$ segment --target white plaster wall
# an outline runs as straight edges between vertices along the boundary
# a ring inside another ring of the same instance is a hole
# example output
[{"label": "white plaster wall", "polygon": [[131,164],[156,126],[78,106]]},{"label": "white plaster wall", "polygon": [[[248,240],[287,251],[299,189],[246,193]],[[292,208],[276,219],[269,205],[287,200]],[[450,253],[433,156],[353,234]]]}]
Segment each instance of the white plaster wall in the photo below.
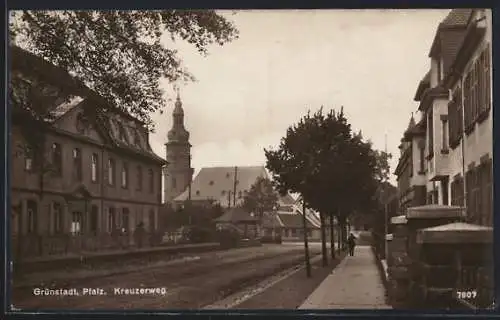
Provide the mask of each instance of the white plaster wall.
[{"label": "white plaster wall", "polygon": [[[449,167],[448,154],[440,153],[443,148],[448,146],[448,141],[445,141],[445,145],[443,145],[443,128],[441,119],[441,115],[448,115],[448,99],[436,99],[433,104],[434,110],[434,151],[434,168],[435,174],[442,175],[447,175]],[[448,124],[445,129],[447,132],[448,130]],[[446,136],[448,136],[448,131],[447,133]]]},{"label": "white plaster wall", "polygon": [[436,59],[432,58],[431,60],[430,79],[430,87],[433,88],[437,86],[438,84],[438,62]]}]

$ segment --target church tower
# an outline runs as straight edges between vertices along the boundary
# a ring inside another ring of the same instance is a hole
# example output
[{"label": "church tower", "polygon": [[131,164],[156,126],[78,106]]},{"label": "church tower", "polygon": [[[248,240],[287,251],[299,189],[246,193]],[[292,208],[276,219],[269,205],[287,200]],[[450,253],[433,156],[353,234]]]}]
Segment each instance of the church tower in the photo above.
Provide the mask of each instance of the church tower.
[{"label": "church tower", "polygon": [[177,97],[173,114],[173,124],[172,128],[168,133],[166,145],[166,159],[168,163],[165,168],[164,177],[164,188],[165,196],[164,198],[166,203],[171,203],[175,198],[186,190],[191,182],[192,178],[193,170],[191,167],[191,156],[190,152],[191,146],[189,142],[189,133],[184,126],[184,112],[182,107],[182,103],[180,98],[179,91],[177,91]]}]

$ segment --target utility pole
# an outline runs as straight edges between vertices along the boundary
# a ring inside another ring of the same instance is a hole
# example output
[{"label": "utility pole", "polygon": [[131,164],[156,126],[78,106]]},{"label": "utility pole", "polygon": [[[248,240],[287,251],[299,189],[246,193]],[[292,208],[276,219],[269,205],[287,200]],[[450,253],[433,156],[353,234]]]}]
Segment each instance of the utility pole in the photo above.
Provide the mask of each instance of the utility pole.
[{"label": "utility pole", "polygon": [[307,276],[309,279],[311,276],[311,268],[309,255],[308,242],[307,226],[306,211],[306,203],[303,195],[302,198],[302,202],[303,207],[302,209],[302,213],[304,240],[305,259]]},{"label": "utility pole", "polygon": [[192,172],[189,179],[188,190],[188,204],[187,208],[188,208],[187,212],[188,212],[189,225],[193,224],[192,223],[192,219],[191,215],[192,213],[191,209],[192,191],[191,193],[192,187]]},{"label": "utility pole", "polygon": [[233,206],[236,207],[236,196],[237,180],[237,166],[235,166],[234,171],[234,178],[233,195]]},{"label": "utility pole", "polygon": [[[384,225],[385,229],[384,240],[384,253],[386,261],[387,261],[388,257],[388,245],[387,241],[388,227],[389,222],[388,219],[388,211],[387,209],[388,199],[386,195],[386,190],[382,188],[383,193],[384,209],[384,213],[385,221]],[[385,146],[384,151],[387,155],[387,132],[385,135]]]},{"label": "utility pole", "polygon": [[228,193],[228,208],[231,208],[231,190],[229,190]]}]

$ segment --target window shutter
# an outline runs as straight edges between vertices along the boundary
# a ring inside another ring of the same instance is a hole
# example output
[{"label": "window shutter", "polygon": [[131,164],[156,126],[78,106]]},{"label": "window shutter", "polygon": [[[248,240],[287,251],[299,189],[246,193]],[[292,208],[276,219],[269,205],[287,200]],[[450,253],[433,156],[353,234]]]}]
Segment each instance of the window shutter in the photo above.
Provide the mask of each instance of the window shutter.
[{"label": "window shutter", "polygon": [[47,233],[50,234],[54,234],[56,230],[54,227],[56,217],[55,216],[54,211],[55,213],[54,207],[54,203],[51,203],[46,205],[47,213]]},{"label": "window shutter", "polygon": [[479,67],[480,65],[479,60],[476,60],[473,67],[474,83],[473,81],[474,89],[473,114],[472,121],[475,122],[477,118],[479,111],[479,100],[480,102],[479,95],[480,97],[479,90],[478,82],[479,78]]},{"label": "window shutter", "polygon": [[448,104],[449,125],[449,129],[448,144],[451,146],[449,147],[453,147],[454,143],[454,137],[455,137],[454,133],[454,129],[455,121],[454,122],[455,116],[455,112],[454,99],[452,99]]},{"label": "window shutter", "polygon": [[490,57],[490,47],[488,43],[484,51],[484,63],[485,73],[484,71],[485,77],[484,82],[485,88],[486,110],[488,112],[491,108],[491,81],[490,74],[491,70]]},{"label": "window shutter", "polygon": [[463,107],[464,109],[465,123],[465,127],[468,127],[469,123],[470,103],[469,104],[470,98],[470,91],[469,87],[470,83],[470,73],[468,73],[465,79],[464,84],[463,93],[464,97],[463,101],[464,101]]},{"label": "window shutter", "polygon": [[482,196],[481,198],[482,192],[482,173],[483,169],[481,168],[484,166],[478,166],[480,167],[476,168],[475,173],[476,178],[475,180],[476,184],[475,193],[475,200],[476,208],[475,212],[477,216],[477,219],[478,223],[482,224],[484,216],[483,208],[482,203]]},{"label": "window shutter", "polygon": [[466,174],[465,184],[466,192],[467,216],[468,217],[470,218],[472,215],[472,208],[473,208],[472,204],[472,200],[471,191],[472,193],[471,184],[471,171],[468,171]]}]

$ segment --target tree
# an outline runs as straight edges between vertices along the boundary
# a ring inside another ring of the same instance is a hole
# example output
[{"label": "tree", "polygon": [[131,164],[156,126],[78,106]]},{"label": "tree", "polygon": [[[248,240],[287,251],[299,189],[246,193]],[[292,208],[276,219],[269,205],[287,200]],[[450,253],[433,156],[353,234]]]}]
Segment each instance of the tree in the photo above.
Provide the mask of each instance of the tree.
[{"label": "tree", "polygon": [[375,150],[375,156],[377,165],[376,166],[376,170],[375,179],[381,183],[387,182],[389,180],[390,172],[390,166],[389,162],[392,158],[392,154],[384,151],[381,151]]},{"label": "tree", "polygon": [[[206,55],[209,47],[214,44],[222,45],[237,38],[238,32],[233,23],[213,10],[168,10],[134,11],[38,11],[13,11],[9,24],[10,43],[20,46],[68,72],[98,97],[107,103],[122,111],[126,111],[145,123],[150,129],[154,128],[149,114],[162,108],[165,104],[160,84],[162,78],[172,83],[178,80],[194,80],[194,76],[184,68],[176,50],[166,47],[162,41],[164,35],[169,35],[172,41],[181,40],[192,44],[201,54]],[[23,91],[18,80],[11,81],[11,97],[20,97]],[[31,114],[41,113],[41,109],[33,107],[33,101],[18,102],[18,106],[25,108]]]},{"label": "tree", "polygon": [[251,212],[255,212],[258,216],[260,222],[262,222],[262,219],[265,213],[273,211],[277,207],[278,201],[278,194],[275,190],[272,182],[267,178],[261,177],[259,176],[251,187],[247,194],[244,196],[243,203],[244,207]]},{"label": "tree", "polygon": [[267,161],[266,167],[270,170],[279,191],[284,193],[290,191],[300,193],[311,208],[319,212],[321,221],[323,265],[327,265],[325,234],[325,222],[326,216],[336,215],[340,224],[345,224],[345,220],[351,210],[369,207],[376,188],[375,178],[376,166],[375,154],[371,147],[371,143],[363,141],[361,134],[353,134],[350,125],[342,110],[338,113],[333,110],[324,115],[322,108],[311,116],[310,112],[296,124],[288,128],[286,136],[282,138],[279,147],[275,150],[265,150]]}]

